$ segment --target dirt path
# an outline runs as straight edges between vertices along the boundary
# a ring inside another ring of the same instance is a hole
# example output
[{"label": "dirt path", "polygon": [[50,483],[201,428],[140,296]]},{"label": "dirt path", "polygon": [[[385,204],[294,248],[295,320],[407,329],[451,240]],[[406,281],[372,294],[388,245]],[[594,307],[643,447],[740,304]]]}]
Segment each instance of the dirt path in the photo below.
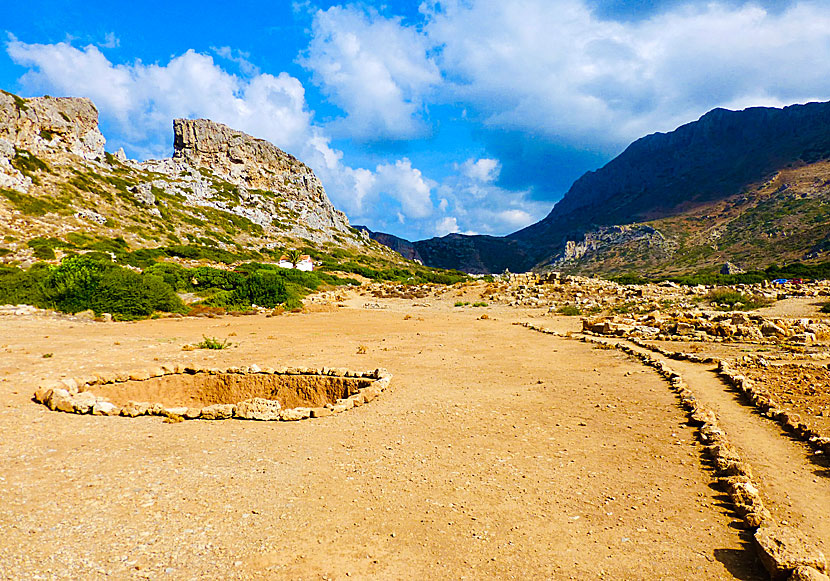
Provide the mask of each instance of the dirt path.
[{"label": "dirt path", "polygon": [[726,385],[718,376],[715,367],[690,362],[665,359],[654,353],[628,343],[631,347],[662,360],[684,378],[699,401],[717,414],[720,423],[744,460],[750,463],[767,506],[777,521],[785,521],[796,526],[811,538],[826,554],[830,554],[830,499],[830,473],[825,466],[816,462],[816,457],[808,446],[791,438],[774,422],[758,414],[753,407],[742,402],[739,392]]},{"label": "dirt path", "polygon": [[[657,375],[625,355],[513,327],[516,310],[491,308],[489,321],[476,318],[483,312],[438,307],[413,311],[407,303],[389,300],[387,310],[346,309],[308,315],[148,321],[132,324],[71,324],[64,321],[5,319],[0,326],[0,506],[0,578],[341,579],[482,579],[765,579],[753,553],[700,462],[700,449],[680,407]],[[301,422],[262,423],[237,421],[164,423],[158,418],[110,418],[54,413],[29,401],[31,390],[41,377],[153,366],[169,360],[219,366],[247,364],[388,368],[394,375],[390,390],[371,403],[341,415]],[[198,341],[204,335],[230,338],[237,346],[227,351],[180,351],[181,344]]]}]

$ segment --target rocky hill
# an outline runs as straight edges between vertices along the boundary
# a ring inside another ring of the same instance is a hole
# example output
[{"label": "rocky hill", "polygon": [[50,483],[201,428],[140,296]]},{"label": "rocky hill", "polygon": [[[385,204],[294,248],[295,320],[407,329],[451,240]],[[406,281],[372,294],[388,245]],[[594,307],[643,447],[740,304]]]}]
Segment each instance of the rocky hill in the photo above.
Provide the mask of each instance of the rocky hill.
[{"label": "rocky hill", "polygon": [[375,232],[364,226],[355,224],[355,228],[364,232],[372,239],[389,248],[409,260],[417,261],[423,263],[422,258],[412,242],[390,234],[379,232]]},{"label": "rocky hill", "polygon": [[716,109],[670,133],[657,133],[639,139],[608,164],[579,178],[544,220],[503,238],[455,235],[412,243],[426,263],[478,272],[498,272],[504,269],[556,268],[577,272],[608,273],[634,270],[654,274],[715,268],[727,260],[739,261],[748,267],[762,267],[785,260],[818,260],[830,246],[830,215],[826,212],[830,194],[830,174],[826,160],[830,158],[830,102],[775,108],[752,108],[741,111]]},{"label": "rocky hill", "polygon": [[122,150],[114,154],[105,152],[105,140],[98,128],[98,111],[89,99],[45,97],[26,99],[0,91],[0,257],[6,262],[25,262],[37,256],[37,248],[47,244],[58,252],[97,247],[214,249],[255,258],[262,252],[280,252],[287,247],[307,247],[356,255],[371,255],[402,263],[402,259],[349,225],[346,216],[332,206],[318,178],[305,164],[271,144],[212,121],[175,119],[173,158],[140,162],[127,159]]}]

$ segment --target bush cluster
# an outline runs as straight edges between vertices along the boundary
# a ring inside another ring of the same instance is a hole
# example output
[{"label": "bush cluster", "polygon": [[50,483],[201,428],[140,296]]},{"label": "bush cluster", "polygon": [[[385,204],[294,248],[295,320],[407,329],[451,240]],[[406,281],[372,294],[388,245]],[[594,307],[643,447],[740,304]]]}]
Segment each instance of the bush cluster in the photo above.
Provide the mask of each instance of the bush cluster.
[{"label": "bush cluster", "polygon": [[18,268],[3,268],[0,272],[0,304],[29,304],[42,308],[48,308],[69,313],[92,310],[97,314],[106,312],[121,320],[144,318],[157,311],[180,312],[184,310],[184,305],[175,292],[161,277],[145,273],[139,273],[116,265],[98,256],[82,255],[67,257],[57,266],[37,264],[24,271]]}]

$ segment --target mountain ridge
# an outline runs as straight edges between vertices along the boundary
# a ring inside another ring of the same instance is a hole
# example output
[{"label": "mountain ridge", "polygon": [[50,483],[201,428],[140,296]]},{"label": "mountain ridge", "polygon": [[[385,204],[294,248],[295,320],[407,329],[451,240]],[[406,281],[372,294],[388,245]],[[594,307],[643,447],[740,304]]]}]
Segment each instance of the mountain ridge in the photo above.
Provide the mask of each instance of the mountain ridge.
[{"label": "mountain ridge", "polygon": [[[664,233],[653,222],[707,214],[705,210],[760,186],[780,172],[797,166],[811,166],[830,158],[830,102],[816,102],[779,108],[755,107],[739,111],[717,108],[671,132],[656,133],[640,138],[604,166],[581,176],[543,220],[503,237],[452,235],[410,243],[427,263],[474,272],[499,272],[506,267],[515,270],[562,268],[583,272],[585,256],[594,260],[590,272],[601,273],[648,266],[655,274],[670,268],[678,254],[698,253],[702,260],[686,262],[688,268],[711,268],[714,254],[704,250],[705,240],[698,249],[686,248],[686,241],[699,224]],[[636,241],[659,251],[652,261],[626,261],[617,256],[604,268],[600,252],[620,242],[630,245]],[[759,267],[773,258],[775,244],[745,258]],[[790,204],[792,213],[798,214],[797,204]],[[787,254],[794,257],[793,249],[788,247]],[[811,249],[803,248],[806,258]]]}]

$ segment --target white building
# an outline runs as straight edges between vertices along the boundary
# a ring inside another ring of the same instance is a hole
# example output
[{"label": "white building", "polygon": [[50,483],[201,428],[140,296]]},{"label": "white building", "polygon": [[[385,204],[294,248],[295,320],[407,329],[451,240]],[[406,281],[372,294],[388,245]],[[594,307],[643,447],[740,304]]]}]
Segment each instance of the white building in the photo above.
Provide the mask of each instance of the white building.
[{"label": "white building", "polygon": [[[306,255],[302,255],[296,266],[296,269],[303,271],[309,272],[313,271],[313,262],[310,256]],[[295,268],[291,261],[284,255],[282,255],[278,263],[278,266],[284,268]]]}]

